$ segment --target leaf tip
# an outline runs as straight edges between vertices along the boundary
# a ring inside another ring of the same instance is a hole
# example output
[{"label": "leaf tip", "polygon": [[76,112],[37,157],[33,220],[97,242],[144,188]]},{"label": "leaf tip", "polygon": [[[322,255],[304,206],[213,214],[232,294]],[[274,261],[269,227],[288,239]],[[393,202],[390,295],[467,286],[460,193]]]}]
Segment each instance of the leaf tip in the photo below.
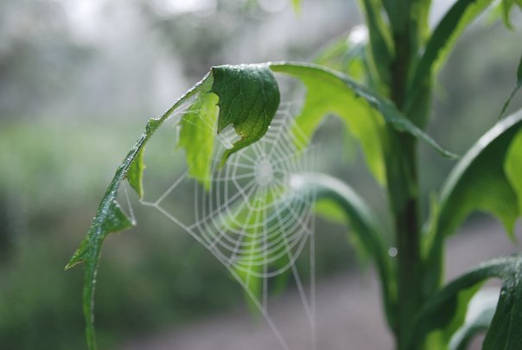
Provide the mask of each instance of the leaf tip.
[{"label": "leaf tip", "polygon": [[456,160],[460,158],[460,155],[447,150],[444,150],[443,155],[448,158],[454,160]]},{"label": "leaf tip", "polygon": [[84,261],[73,261],[73,259],[72,259],[65,265],[64,270],[65,271],[67,271],[79,264],[83,262]]},{"label": "leaf tip", "polygon": [[130,164],[129,168],[125,176],[128,182],[131,187],[137,194],[140,199],[143,198],[144,193],[143,184],[143,173],[145,166],[143,158],[144,148],[142,147],[138,152]]}]

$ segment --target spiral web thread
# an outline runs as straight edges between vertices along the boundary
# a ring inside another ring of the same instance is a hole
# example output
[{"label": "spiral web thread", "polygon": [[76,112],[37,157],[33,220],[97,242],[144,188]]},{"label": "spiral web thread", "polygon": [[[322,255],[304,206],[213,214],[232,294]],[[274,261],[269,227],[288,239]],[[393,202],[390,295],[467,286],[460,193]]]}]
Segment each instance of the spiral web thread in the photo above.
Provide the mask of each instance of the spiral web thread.
[{"label": "spiral web thread", "polygon": [[[202,245],[220,261],[243,288],[253,304],[263,316],[284,350],[290,349],[286,341],[270,316],[268,306],[269,280],[287,272],[293,276],[310,328],[310,342],[315,350],[315,254],[313,205],[315,201],[313,192],[295,191],[296,174],[314,170],[314,147],[307,146],[308,140],[295,124],[292,114],[283,107],[275,116],[267,133],[257,142],[231,155],[224,166],[220,166],[221,156],[238,138],[233,128],[226,128],[216,139],[209,189],[205,189],[202,184],[189,176],[188,171],[183,172],[158,198],[152,201],[141,200],[140,204],[157,210]],[[187,224],[168,209],[166,203],[181,184],[188,181],[193,183],[195,220]],[[305,287],[296,262],[305,250],[309,253],[309,284]],[[132,220],[134,216],[126,188],[125,195]],[[260,281],[260,294],[251,286]],[[216,126],[206,122],[205,126],[215,131]]]}]

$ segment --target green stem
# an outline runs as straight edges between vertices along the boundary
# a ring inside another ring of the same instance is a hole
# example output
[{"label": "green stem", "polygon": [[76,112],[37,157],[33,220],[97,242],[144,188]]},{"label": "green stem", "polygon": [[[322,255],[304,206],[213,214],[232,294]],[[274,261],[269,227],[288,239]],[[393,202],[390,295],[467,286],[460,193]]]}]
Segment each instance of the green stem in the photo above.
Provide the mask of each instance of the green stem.
[{"label": "green stem", "polygon": [[404,163],[407,167],[405,170],[407,190],[408,195],[403,198],[401,205],[395,212],[395,223],[398,252],[398,298],[399,312],[398,319],[399,323],[398,327],[399,331],[398,335],[397,344],[398,349],[403,349],[406,341],[413,326],[412,321],[419,310],[422,303],[420,241],[420,233],[418,202],[418,183],[416,167],[416,142],[409,136],[401,135],[400,149]]},{"label": "green stem", "polygon": [[[400,350],[404,349],[413,326],[413,321],[422,304],[422,281],[420,247],[419,200],[419,189],[417,171],[417,144],[414,137],[392,130],[388,130],[389,148],[387,162],[388,189],[391,207],[394,215],[396,240],[398,249],[397,262],[397,277],[398,295],[397,324],[395,329],[396,343],[396,348]],[[406,91],[409,70],[412,59],[412,53],[410,37],[412,28],[408,20],[402,21],[403,26],[393,33],[393,37],[395,49],[395,57],[390,68],[392,80],[390,85],[391,97],[398,109],[402,110],[407,98]],[[406,9],[405,14],[409,13],[408,1],[404,1]]]},{"label": "green stem", "polygon": [[412,327],[412,321],[420,308],[422,303],[420,240],[420,232],[418,202],[418,183],[416,167],[416,141],[412,136],[392,130],[388,130],[388,146],[386,158],[388,194],[395,223],[396,242],[398,251],[397,260],[397,288],[398,294],[396,322],[394,329],[398,349],[403,349]]}]

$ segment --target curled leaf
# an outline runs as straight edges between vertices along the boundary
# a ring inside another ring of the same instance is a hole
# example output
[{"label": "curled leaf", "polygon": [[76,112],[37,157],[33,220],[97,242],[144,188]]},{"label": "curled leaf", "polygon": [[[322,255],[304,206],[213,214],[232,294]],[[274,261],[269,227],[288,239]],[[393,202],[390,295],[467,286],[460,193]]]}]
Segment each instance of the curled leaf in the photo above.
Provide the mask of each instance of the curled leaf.
[{"label": "curled leaf", "polygon": [[[65,268],[70,268],[79,263],[85,263],[83,298],[83,308],[86,325],[86,337],[88,348],[92,350],[97,349],[94,328],[94,290],[101,251],[104,240],[111,233],[127,229],[134,224],[122,211],[116,199],[120,187],[125,179],[141,198],[143,194],[144,149],[146,144],[160,126],[183,105],[190,104],[188,112],[182,116],[180,134],[181,138],[180,145],[187,150],[187,161],[190,174],[203,183],[207,180],[212,154],[211,144],[215,135],[206,127],[194,127],[194,123],[218,125],[209,129],[219,131],[231,124],[242,137],[228,152],[226,156],[260,139],[265,133],[279,105],[279,92],[277,83],[267,65],[215,66],[204,78],[189,90],[168,110],[159,118],[153,118],[148,121],[144,131],[118,168],[99,205],[97,212],[85,237]],[[220,107],[218,119],[216,121],[217,103]]]},{"label": "curled leaf", "polygon": [[266,132],[279,106],[280,96],[277,82],[267,64],[255,64],[257,65],[222,66],[212,67],[213,83],[211,90],[219,97],[219,114],[217,130],[220,134],[227,126],[232,125],[237,133],[241,138],[223,155],[223,162],[233,153],[259,140]]}]

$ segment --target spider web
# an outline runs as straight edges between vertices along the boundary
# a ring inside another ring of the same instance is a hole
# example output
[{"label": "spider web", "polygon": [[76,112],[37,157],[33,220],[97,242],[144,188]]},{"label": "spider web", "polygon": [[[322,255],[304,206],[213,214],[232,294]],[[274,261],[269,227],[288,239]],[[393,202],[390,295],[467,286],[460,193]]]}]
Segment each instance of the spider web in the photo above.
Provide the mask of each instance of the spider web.
[{"label": "spider web", "polygon": [[[159,212],[205,247],[222,264],[245,291],[254,307],[262,314],[283,349],[290,350],[289,346],[270,315],[269,305],[270,283],[279,276],[286,274],[293,276],[310,328],[310,343],[315,350],[315,253],[313,205],[316,199],[313,191],[298,191],[297,174],[312,171],[315,163],[315,147],[308,146],[308,139],[296,125],[288,104],[283,106],[275,116],[267,133],[257,142],[231,155],[225,164],[221,165],[221,156],[239,138],[232,127],[226,128],[216,138],[210,178],[206,179],[210,185],[207,189],[203,184],[207,181],[198,181],[190,177],[188,170],[183,171],[155,199],[139,200],[140,204]],[[172,207],[173,200],[179,203],[181,195],[175,193],[185,186],[192,186],[194,217],[187,222],[186,218],[178,217]],[[303,275],[296,262],[304,253],[308,252],[307,286],[303,280]],[[125,185],[124,193],[130,216],[134,222],[136,217]],[[216,134],[216,126],[204,120],[204,125]],[[173,121],[179,130],[179,123],[183,115],[177,115]]]}]

